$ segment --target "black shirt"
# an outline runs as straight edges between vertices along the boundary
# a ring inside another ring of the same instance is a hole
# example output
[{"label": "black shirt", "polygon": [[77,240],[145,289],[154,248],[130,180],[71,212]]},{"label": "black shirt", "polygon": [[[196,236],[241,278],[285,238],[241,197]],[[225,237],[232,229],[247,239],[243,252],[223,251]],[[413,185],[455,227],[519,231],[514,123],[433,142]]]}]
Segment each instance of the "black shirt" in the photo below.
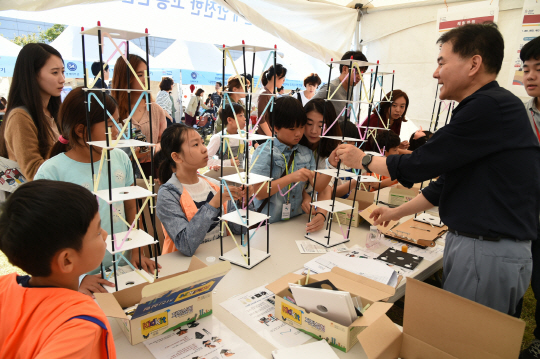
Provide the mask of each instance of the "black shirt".
[{"label": "black shirt", "polygon": [[540,148],[531,128],[524,105],[517,97],[493,81],[466,98],[454,110],[450,123],[438,130],[426,144],[408,155],[396,155],[387,157],[387,165],[392,178],[407,186],[441,176],[422,191],[429,203],[439,205],[441,219],[451,229],[477,235],[528,240],[536,240],[540,208]]},{"label": "black shirt", "polygon": [[222,99],[220,95],[216,92],[211,95],[211,100],[212,100],[214,104],[214,108],[219,108],[221,104]]}]

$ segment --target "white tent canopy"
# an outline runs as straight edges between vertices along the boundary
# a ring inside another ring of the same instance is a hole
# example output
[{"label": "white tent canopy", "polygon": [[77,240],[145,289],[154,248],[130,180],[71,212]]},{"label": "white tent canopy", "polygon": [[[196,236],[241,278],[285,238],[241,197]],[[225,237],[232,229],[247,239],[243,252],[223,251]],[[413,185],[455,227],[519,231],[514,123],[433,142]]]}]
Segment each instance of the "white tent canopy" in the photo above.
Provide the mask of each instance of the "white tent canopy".
[{"label": "white tent canopy", "polygon": [[[72,26],[68,26],[50,45],[60,52],[60,53],[65,60],[72,60],[82,62],[83,58],[82,53],[82,40],[80,32],[80,27]],[[85,44],[86,66],[90,67],[92,63],[99,60],[98,40],[97,36],[85,36]],[[106,62],[110,57],[109,65],[113,66],[121,53],[117,52],[111,57],[116,48],[108,38],[104,38],[103,61]],[[129,42],[129,50],[130,54],[137,54],[146,60],[146,52],[131,42]],[[119,47],[121,51],[125,53],[126,45],[120,46],[123,40],[114,39],[115,43]],[[150,56],[150,64],[153,68],[153,57]]]},{"label": "white tent canopy", "polygon": [[22,47],[19,46],[10,41],[2,36],[0,36],[0,56],[13,57],[17,57]]},{"label": "white tent canopy", "polygon": [[189,70],[194,70],[221,73],[222,69],[221,52],[214,45],[207,43],[201,43],[189,41],[177,40],[151,62],[151,68],[171,68]]}]

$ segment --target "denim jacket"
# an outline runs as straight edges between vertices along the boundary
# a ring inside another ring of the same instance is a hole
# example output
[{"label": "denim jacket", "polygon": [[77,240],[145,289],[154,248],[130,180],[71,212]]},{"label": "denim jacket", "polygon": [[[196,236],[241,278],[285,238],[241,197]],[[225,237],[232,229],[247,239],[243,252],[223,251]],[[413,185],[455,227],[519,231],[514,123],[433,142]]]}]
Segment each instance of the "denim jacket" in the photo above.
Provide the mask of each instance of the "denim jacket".
[{"label": "denim jacket", "polygon": [[[192,219],[188,221],[184,213],[180,204],[180,197],[183,192],[183,187],[174,173],[170,179],[160,187],[156,207],[156,213],[162,224],[165,230],[179,251],[186,256],[193,256],[197,248],[203,241],[211,225],[216,222],[212,220],[219,215],[220,210],[206,203],[200,208]],[[241,233],[241,226],[230,222],[229,226],[235,234]],[[229,200],[228,205],[228,210],[235,210],[232,204]]]},{"label": "denim jacket", "polygon": [[[296,151],[294,159],[294,171],[304,168],[311,170],[315,170],[315,161],[312,151],[306,147],[301,145],[296,145],[291,149],[276,138],[275,137],[274,142],[273,165],[271,174],[270,175],[271,146],[270,142],[267,146],[260,145],[256,150],[252,157],[253,161],[257,161],[250,172],[261,175],[273,178],[274,180],[279,179],[284,172],[293,151]],[[291,218],[299,215],[303,213],[301,208],[302,198],[302,192],[305,186],[305,182],[301,182],[291,190],[289,194],[282,196],[279,191],[271,197],[269,204],[270,206],[270,223],[280,221],[282,217],[282,209],[288,198],[291,205]],[[258,200],[256,197],[253,202],[256,210],[260,207],[264,200]],[[267,213],[268,203],[261,211],[264,215]],[[280,189],[283,194],[289,190],[289,186]],[[284,155],[287,161],[285,162]]]}]

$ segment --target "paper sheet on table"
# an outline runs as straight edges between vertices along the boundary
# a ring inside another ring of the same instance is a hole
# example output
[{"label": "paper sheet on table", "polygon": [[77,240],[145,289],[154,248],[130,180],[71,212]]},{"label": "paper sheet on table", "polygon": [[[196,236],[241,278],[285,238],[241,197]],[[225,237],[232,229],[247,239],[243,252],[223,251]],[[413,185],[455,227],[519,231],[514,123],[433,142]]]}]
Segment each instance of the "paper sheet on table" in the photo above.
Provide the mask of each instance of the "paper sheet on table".
[{"label": "paper sheet on table", "polygon": [[190,328],[185,326],[176,330],[167,332],[161,335],[145,341],[144,344],[156,359],[162,359],[223,358],[231,356],[235,358],[264,359],[256,350],[235,334],[212,315],[197,321],[198,325]]},{"label": "paper sheet on table", "polygon": [[310,240],[296,240],[296,245],[297,243],[298,248],[302,254],[309,253],[316,253],[339,252],[344,252],[348,251],[348,247],[346,245],[342,244],[329,248],[327,248]]},{"label": "paper sheet on table", "polygon": [[275,317],[275,310],[274,293],[264,287],[266,284],[242,294],[233,297],[221,303],[221,306],[230,312],[258,334],[277,348],[287,348],[297,346],[308,341],[311,337],[284,323]]},{"label": "paper sheet on table", "polygon": [[337,359],[339,358],[335,353],[328,343],[324,340],[319,341],[291,348],[277,350],[272,352],[273,359]]},{"label": "paper sheet on table", "polygon": [[340,254],[330,252],[318,257],[310,261],[304,265],[307,268],[316,273],[320,273],[329,272],[333,267],[337,266],[348,271],[393,287],[397,285],[398,276],[396,272],[385,264],[375,260],[352,257],[346,257]]},{"label": "paper sheet on table", "polygon": [[[379,254],[371,251],[358,245],[355,245],[349,248],[349,252],[340,254],[349,257],[354,257],[359,258],[372,259],[378,261],[376,258],[380,255]],[[380,262],[385,264],[389,267],[397,272],[398,276],[401,275],[405,277],[410,277],[414,275],[418,271],[418,267],[413,270],[397,266],[386,262],[380,261]],[[386,245],[380,245],[381,253],[386,249]]]}]

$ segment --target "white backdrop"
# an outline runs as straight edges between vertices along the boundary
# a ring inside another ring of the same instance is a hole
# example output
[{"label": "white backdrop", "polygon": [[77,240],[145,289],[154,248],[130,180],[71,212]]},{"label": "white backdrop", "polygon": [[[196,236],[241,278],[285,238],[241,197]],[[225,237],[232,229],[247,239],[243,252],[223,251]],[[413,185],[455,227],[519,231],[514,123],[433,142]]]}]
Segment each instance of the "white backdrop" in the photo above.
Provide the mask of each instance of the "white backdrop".
[{"label": "white backdrop", "polygon": [[[363,16],[361,22],[361,36],[368,60],[373,61],[380,60],[382,71],[396,71],[395,84],[394,88],[404,90],[409,96],[411,102],[407,114],[415,123],[422,125],[430,121],[435,96],[436,82],[432,75],[436,67],[436,59],[438,52],[436,22],[438,9],[445,8],[444,4],[420,7],[407,8],[369,13]],[[500,8],[498,26],[505,40],[505,54],[503,66],[497,80],[501,86],[507,87],[510,71],[510,64],[515,47],[513,46],[521,24],[521,9],[523,5],[523,0],[499,0]],[[463,2],[448,5],[453,6],[467,3]]]}]

